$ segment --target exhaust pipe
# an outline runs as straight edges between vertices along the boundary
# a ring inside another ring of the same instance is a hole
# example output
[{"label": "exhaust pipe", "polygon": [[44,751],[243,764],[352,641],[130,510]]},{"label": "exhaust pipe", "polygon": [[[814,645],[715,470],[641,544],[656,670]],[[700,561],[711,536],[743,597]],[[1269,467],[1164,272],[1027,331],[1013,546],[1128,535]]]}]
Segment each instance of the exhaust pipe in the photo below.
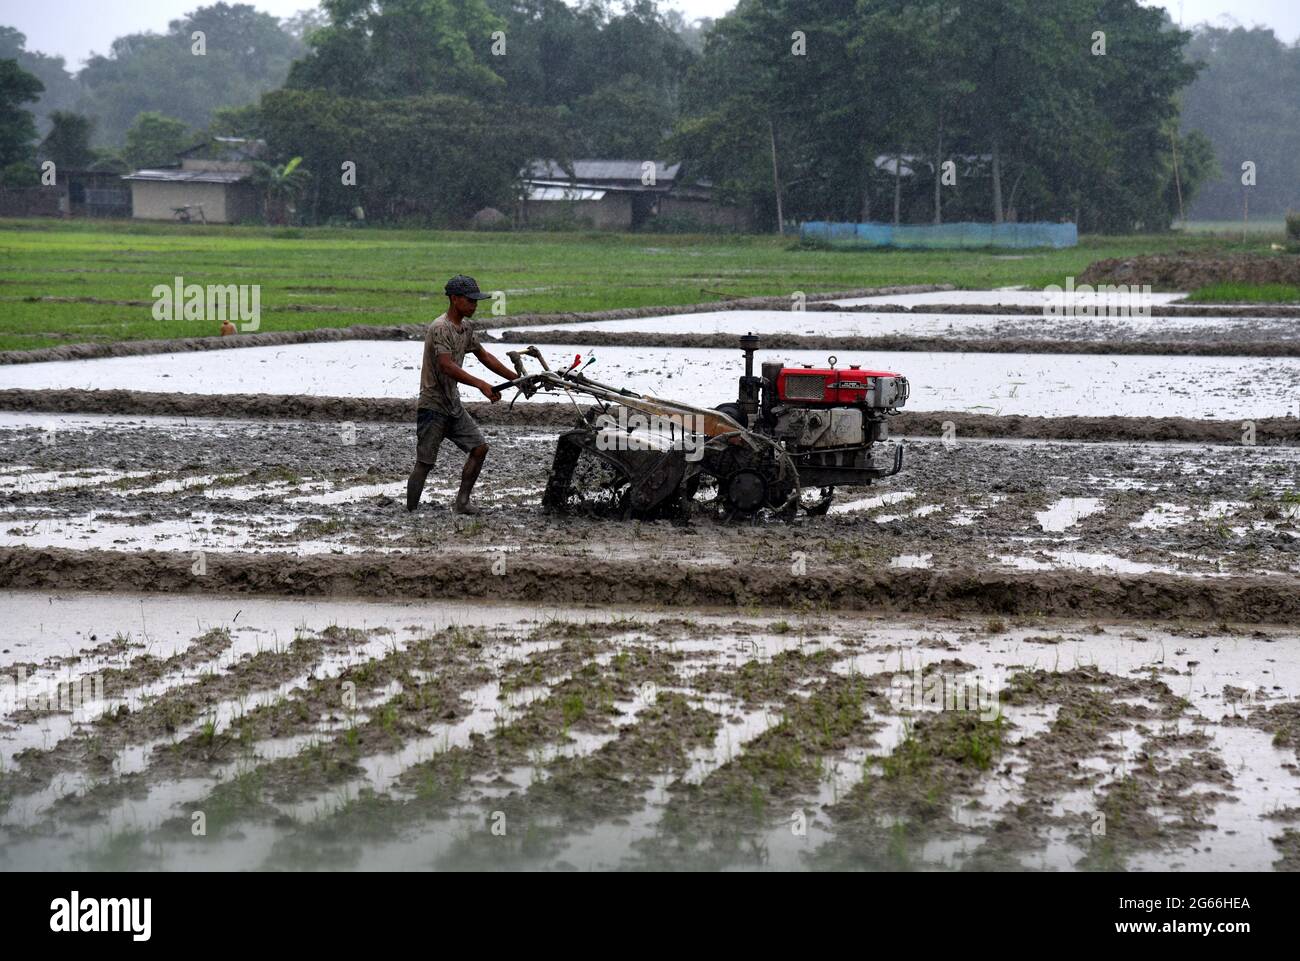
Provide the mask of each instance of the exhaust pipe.
[{"label": "exhaust pipe", "polygon": [[762,378],[758,378],[753,375],[754,354],[759,345],[759,339],[753,332],[740,336],[740,345],[745,357],[745,372],[739,383],[739,392],[738,403],[745,416],[744,426],[748,428],[752,426],[759,407],[759,396],[762,385]]}]

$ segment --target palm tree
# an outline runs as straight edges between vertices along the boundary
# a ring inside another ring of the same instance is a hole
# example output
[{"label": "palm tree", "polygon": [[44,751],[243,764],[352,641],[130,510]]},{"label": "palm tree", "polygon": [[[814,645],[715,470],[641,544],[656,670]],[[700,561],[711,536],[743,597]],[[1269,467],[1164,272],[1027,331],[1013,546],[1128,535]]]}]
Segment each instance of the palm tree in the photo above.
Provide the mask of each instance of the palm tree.
[{"label": "palm tree", "polygon": [[287,223],[289,214],[294,208],[293,204],[301,194],[310,176],[309,172],[300,168],[302,157],[294,157],[288,163],[275,166],[262,162],[256,162],[254,172],[254,183],[263,191],[267,220],[272,223],[280,225]]}]

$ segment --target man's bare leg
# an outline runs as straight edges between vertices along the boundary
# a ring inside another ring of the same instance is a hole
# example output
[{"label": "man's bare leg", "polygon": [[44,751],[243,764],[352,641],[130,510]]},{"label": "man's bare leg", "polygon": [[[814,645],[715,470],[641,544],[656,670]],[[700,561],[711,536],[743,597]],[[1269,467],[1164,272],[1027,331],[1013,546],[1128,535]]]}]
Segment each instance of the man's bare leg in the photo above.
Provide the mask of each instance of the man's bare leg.
[{"label": "man's bare leg", "polygon": [[417,508],[424,485],[428,474],[434,465],[421,462],[417,460],[413,471],[408,479],[407,490],[407,511],[413,511]]},{"label": "man's bare leg", "polygon": [[480,510],[469,503],[470,496],[483,464],[489,448],[487,444],[482,444],[473,449],[468,456],[462,472],[462,478],[454,509],[457,514],[478,514]]}]

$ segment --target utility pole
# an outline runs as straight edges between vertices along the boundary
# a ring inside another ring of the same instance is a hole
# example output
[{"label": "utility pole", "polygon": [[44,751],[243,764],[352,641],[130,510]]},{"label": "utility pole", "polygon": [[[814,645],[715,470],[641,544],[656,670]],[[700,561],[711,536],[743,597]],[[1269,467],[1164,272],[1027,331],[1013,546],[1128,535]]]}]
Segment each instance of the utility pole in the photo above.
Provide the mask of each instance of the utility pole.
[{"label": "utility pole", "polygon": [[1179,210],[1179,217],[1185,233],[1187,226],[1186,217],[1181,190],[1179,167],[1177,153],[1177,134],[1176,129],[1171,129],[1171,140],[1175,181]]},{"label": "utility pole", "polygon": [[773,122],[769,114],[769,128],[774,186],[776,202],[778,226],[777,234],[783,234],[784,221],[782,196],[779,175],[775,134]]}]

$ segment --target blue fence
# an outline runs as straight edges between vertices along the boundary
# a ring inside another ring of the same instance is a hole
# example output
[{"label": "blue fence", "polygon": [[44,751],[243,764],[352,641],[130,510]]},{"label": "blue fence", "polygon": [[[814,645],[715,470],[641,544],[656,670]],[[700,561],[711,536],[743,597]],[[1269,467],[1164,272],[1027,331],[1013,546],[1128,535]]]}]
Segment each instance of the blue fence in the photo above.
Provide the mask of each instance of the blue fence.
[{"label": "blue fence", "polygon": [[862,223],[805,222],[800,227],[801,240],[817,240],[844,247],[864,247],[933,248],[938,249],[1000,247],[1004,248],[1071,247],[1078,244],[1077,226],[1072,223],[957,223],[923,226]]}]

